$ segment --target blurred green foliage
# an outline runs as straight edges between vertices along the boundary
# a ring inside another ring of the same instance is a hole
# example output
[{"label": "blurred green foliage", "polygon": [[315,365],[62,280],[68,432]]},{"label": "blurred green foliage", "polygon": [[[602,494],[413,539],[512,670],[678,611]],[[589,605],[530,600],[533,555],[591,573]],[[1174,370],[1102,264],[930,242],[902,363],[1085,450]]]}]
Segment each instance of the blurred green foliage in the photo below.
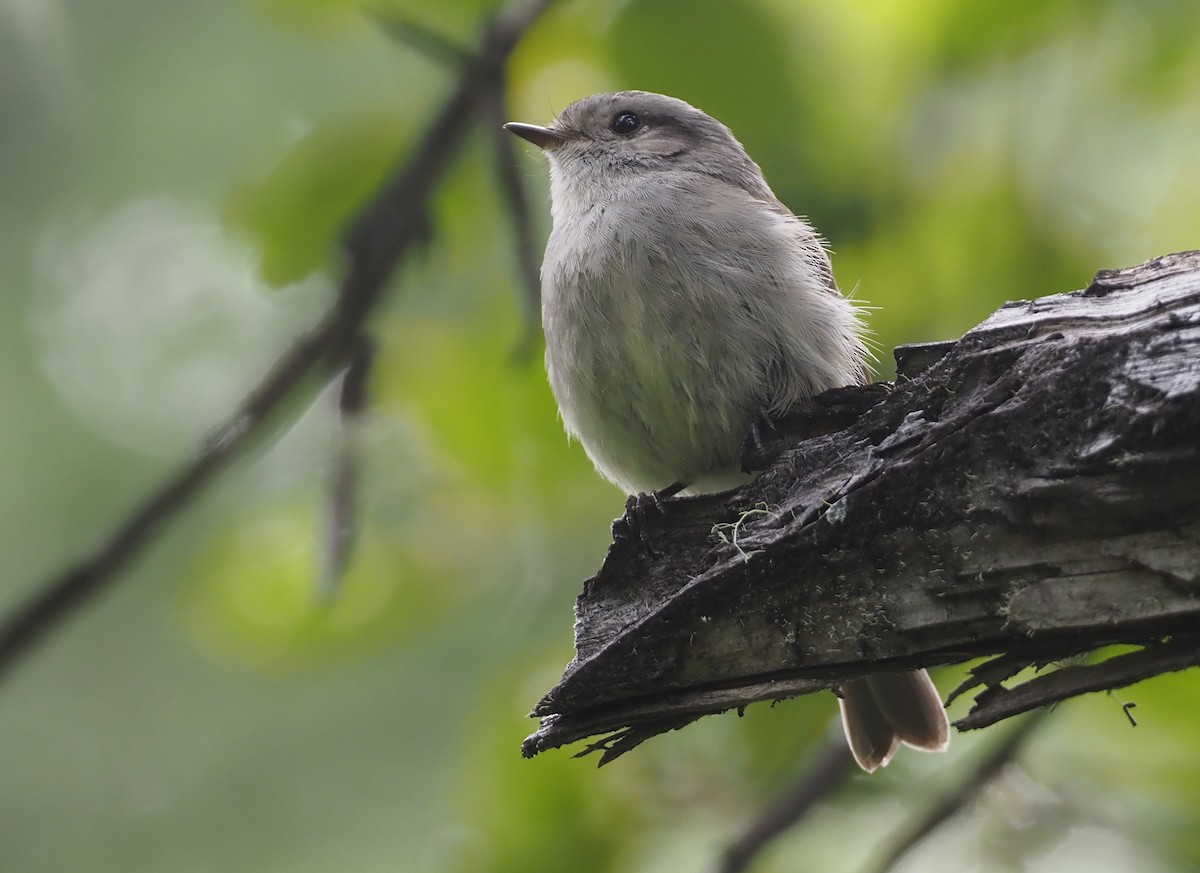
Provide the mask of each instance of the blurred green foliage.
[{"label": "blurred green foliage", "polygon": [[337,119],[336,123],[314,128],[262,175],[235,189],[228,203],[224,217],[231,228],[244,231],[261,256],[260,274],[268,284],[278,287],[296,283],[316,271],[334,268],[337,236],[365,200],[382,183],[408,133],[404,119],[385,105],[373,109],[361,107],[358,117]]},{"label": "blurred green foliage", "polygon": [[[435,202],[431,245],[402,269],[373,329],[381,344],[367,427],[361,534],[340,600],[323,604],[315,589],[334,414],[327,390],[221,481],[117,588],[71,622],[0,687],[0,869],[28,873],[68,870],[667,871],[710,869],[722,846],[802,764],[836,712],[829,694],[708,720],[656,740],[602,771],[562,753],[520,760],[525,713],[570,658],[571,599],[599,562],[623,500],[563,437],[537,356],[518,354],[528,323],[487,137],[477,129]],[[8,407],[0,431],[0,605],[8,606],[99,537],[204,434],[186,410],[200,397],[235,397],[334,294],[341,229],[424,128],[450,83],[447,69],[392,38],[378,20],[408,19],[464,42],[494,5],[486,0],[280,0],[80,4],[0,0],[0,387]],[[895,343],[957,336],[1006,300],[1083,287],[1095,271],[1198,245],[1200,219],[1200,6],[1190,0],[1050,0],[995,4],[932,0],[564,0],[531,31],[509,67],[513,117],[541,122],[583,93],[624,86],[672,92],[726,121],[764,168],[778,195],[830,239],[841,286],[870,304],[885,377]],[[1200,701],[1194,672],[1063,705],[1015,767],[902,869],[1182,871],[1200,867],[1200,757],[1193,740]],[[992,731],[958,737],[948,756],[903,755],[885,774],[861,778],[768,852],[756,870],[853,870],[992,739]],[[236,368],[216,359],[250,314],[266,327]],[[545,228],[545,165],[532,153],[522,166]],[[222,241],[220,264],[196,264],[195,236]],[[150,348],[143,370],[108,366]],[[184,342],[162,324],[195,326]],[[1134,730],[1120,707],[1136,701]]]}]

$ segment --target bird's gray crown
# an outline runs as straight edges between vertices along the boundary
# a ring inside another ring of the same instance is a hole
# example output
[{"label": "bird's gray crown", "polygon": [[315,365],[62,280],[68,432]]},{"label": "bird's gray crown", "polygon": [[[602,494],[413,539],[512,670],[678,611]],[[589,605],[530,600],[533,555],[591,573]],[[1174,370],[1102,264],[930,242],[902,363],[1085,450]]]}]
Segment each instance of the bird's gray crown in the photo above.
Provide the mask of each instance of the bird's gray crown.
[{"label": "bird's gray crown", "polygon": [[[598,94],[583,98],[569,105],[553,124],[553,128],[569,136],[580,136],[595,140],[617,140],[623,138],[631,141],[655,131],[667,132],[699,141],[719,142],[737,148],[741,146],[726,126],[682,100],[664,95],[641,91],[622,91]],[[623,115],[632,116],[636,124],[617,124]]]},{"label": "bird's gray crown", "polygon": [[675,169],[702,174],[729,182],[764,200],[775,201],[758,166],[750,159],[742,145],[725,125],[682,100],[664,95],[641,91],[621,91],[584,97],[566,107],[549,129],[562,139],[546,148],[553,163],[568,165],[578,161],[648,169]]}]

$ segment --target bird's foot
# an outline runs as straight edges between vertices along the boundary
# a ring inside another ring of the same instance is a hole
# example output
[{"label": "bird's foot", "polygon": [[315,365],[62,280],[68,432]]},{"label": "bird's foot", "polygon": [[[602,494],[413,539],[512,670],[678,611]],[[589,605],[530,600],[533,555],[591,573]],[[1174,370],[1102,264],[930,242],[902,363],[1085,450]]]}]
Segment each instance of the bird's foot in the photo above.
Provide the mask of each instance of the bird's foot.
[{"label": "bird's foot", "polygon": [[751,420],[747,434],[742,443],[741,462],[741,472],[749,474],[763,468],[760,460],[766,452],[765,438],[776,431],[775,425],[767,409],[763,408],[756,413]]},{"label": "bird's foot", "polygon": [[641,492],[629,496],[626,501],[624,514],[613,522],[612,531],[615,540],[636,540],[650,557],[658,558],[659,554],[651,545],[648,539],[646,529],[646,520],[651,511],[665,516],[666,512],[663,502],[677,494],[687,486],[683,483],[675,482],[665,488],[647,493]]}]

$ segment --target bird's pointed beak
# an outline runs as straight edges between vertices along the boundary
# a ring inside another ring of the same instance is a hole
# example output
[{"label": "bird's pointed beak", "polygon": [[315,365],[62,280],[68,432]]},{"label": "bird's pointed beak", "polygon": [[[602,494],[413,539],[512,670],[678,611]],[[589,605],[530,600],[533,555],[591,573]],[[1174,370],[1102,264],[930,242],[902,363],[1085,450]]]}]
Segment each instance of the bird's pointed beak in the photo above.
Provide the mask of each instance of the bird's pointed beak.
[{"label": "bird's pointed beak", "polygon": [[543,149],[553,149],[563,144],[569,138],[564,134],[549,127],[517,122],[508,122],[503,128]]}]

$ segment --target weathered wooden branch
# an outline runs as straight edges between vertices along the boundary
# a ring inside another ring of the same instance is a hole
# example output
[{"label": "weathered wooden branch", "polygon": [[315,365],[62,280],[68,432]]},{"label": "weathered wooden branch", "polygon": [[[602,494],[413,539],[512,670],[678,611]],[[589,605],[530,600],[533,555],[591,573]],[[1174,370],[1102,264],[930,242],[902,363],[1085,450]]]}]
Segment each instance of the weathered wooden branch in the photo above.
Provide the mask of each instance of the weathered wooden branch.
[{"label": "weathered wooden branch", "polygon": [[[1166,256],[1126,270],[1101,272],[1086,290],[1007,305],[956,342],[900,350],[898,383],[831,392],[786,419],[764,453],[770,464],[754,482],[735,492],[667,501],[663,515],[645,520],[649,549],[627,539],[615,543],[577,601],[576,658],[534,711],[542,725],[524,744],[526,756],[586,737],[607,735],[584,751],[603,750],[602,763],[652,736],[711,713],[831,687],[842,678],[886,667],[929,666],[993,655],[964,687],[983,686],[959,729],[974,728],[1075,694],[1121,686],[1200,663],[1200,251]],[[1010,689],[1002,685],[1026,666],[1044,666],[1115,644],[1133,644],[1131,652],[1044,672]]]}]

